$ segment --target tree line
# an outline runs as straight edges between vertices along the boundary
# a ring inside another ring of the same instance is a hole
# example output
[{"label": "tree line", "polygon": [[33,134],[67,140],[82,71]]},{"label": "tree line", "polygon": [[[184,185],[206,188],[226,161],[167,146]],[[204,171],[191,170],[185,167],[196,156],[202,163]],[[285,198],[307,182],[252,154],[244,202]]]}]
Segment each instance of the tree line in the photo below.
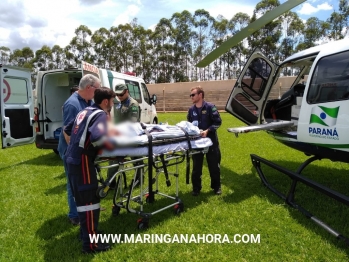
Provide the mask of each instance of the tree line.
[{"label": "tree line", "polygon": [[174,13],[170,18],[162,18],[156,25],[154,30],[144,28],[135,18],[132,22],[108,29],[101,28],[93,32],[85,25],[80,25],[75,31],[75,35],[67,46],[63,47],[55,44],[52,48],[46,45],[34,52],[30,47],[12,50],[5,46],[0,47],[0,63],[29,68],[34,72],[42,70],[60,69],[71,66],[78,67],[82,60],[94,64],[99,67],[106,68],[121,72],[131,71],[142,78],[148,83],[158,83],[217,80],[221,80],[234,78],[240,71],[253,49],[258,48],[274,62],[279,63],[294,53],[324,42],[346,38],[349,34],[349,7],[348,0],[340,0],[339,5],[325,22],[316,17],[311,17],[304,22],[295,12],[288,12],[271,22],[231,49],[205,68],[198,68],[194,65],[223,42],[269,11],[280,5],[279,0],[263,0],[256,5],[251,17],[245,13],[237,13],[230,20],[220,15],[216,18],[212,17],[209,12],[203,9],[196,10],[193,14],[186,10]]}]

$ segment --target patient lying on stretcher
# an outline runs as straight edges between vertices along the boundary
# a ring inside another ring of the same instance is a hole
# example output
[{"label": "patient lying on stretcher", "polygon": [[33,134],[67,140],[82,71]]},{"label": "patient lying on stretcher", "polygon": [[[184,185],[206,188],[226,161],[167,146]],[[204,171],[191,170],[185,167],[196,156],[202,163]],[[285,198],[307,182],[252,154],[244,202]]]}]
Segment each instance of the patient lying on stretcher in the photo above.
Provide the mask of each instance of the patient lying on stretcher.
[{"label": "patient lying on stretcher", "polygon": [[184,151],[189,149],[204,150],[209,148],[212,144],[211,138],[204,137],[206,138],[201,137],[201,133],[199,129],[191,124],[190,122],[183,121],[174,126],[168,125],[162,125],[134,123],[124,123],[116,125],[109,125],[109,133],[117,146],[115,150],[111,151],[106,151],[100,152],[99,157],[103,158],[104,157],[111,158],[121,156],[123,157],[128,156],[132,157],[147,156],[149,152],[149,148],[148,137],[145,133],[143,126],[151,134],[153,141],[152,152],[156,155],[171,152]]},{"label": "patient lying on stretcher", "polygon": [[183,121],[175,125],[167,125],[151,124],[135,123],[127,122],[115,125],[110,123],[108,127],[108,133],[115,141],[119,146],[140,145],[144,144],[148,142],[148,137],[145,131],[146,129],[150,135],[151,134],[153,140],[169,139],[189,136],[192,138],[200,138],[200,130],[195,126],[191,122]]}]

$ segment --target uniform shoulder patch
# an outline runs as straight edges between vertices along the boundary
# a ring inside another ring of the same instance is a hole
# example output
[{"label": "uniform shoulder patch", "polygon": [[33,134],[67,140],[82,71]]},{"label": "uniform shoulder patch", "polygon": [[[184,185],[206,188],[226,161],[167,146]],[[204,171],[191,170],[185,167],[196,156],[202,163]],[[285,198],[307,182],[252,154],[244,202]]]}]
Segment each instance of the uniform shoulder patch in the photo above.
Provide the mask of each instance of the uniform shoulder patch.
[{"label": "uniform shoulder patch", "polygon": [[138,107],[136,106],[132,106],[131,109],[133,111],[138,111]]},{"label": "uniform shoulder patch", "polygon": [[78,126],[79,125],[81,124],[81,123],[85,117],[87,113],[87,110],[84,110],[78,114],[76,122]]},{"label": "uniform shoulder patch", "polygon": [[218,111],[217,110],[217,109],[214,105],[212,108],[212,112]]}]

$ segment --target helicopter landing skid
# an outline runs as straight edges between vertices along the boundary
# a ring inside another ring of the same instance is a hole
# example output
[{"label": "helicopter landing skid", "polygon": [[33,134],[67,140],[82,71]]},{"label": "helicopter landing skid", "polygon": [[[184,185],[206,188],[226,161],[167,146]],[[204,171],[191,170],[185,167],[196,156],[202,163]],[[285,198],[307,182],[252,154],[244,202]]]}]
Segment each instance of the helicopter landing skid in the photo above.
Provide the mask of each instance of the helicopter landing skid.
[{"label": "helicopter landing skid", "polygon": [[[251,156],[252,163],[256,169],[263,184],[274,193],[284,200],[287,204],[294,208],[298,210],[317,224],[333,235],[338,239],[343,240],[349,246],[349,239],[338,232],[313,215],[308,211],[299,205],[294,202],[295,192],[296,186],[298,182],[302,183],[342,203],[349,206],[349,197],[342,194],[320,184],[312,180],[300,175],[301,171],[308,165],[312,162],[316,160],[322,159],[314,156],[305,161],[298,169],[296,173],[292,171],[282,167],[272,162],[251,153]],[[262,163],[286,175],[293,181],[287,194],[287,195],[282,193],[270,185],[261,168],[261,163]]]}]

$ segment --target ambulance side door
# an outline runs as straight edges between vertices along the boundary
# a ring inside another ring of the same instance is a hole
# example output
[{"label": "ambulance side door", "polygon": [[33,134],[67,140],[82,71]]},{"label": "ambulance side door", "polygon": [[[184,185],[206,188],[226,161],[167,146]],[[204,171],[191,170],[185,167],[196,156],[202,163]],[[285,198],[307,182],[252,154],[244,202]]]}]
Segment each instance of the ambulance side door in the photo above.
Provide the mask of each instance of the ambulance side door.
[{"label": "ambulance side door", "polygon": [[23,68],[19,68],[8,66],[2,66],[0,69],[0,83],[1,91],[0,89],[1,121],[1,132],[2,148],[11,147],[33,143],[35,139],[33,126],[34,120],[33,99],[33,95],[31,79],[31,72]]}]

